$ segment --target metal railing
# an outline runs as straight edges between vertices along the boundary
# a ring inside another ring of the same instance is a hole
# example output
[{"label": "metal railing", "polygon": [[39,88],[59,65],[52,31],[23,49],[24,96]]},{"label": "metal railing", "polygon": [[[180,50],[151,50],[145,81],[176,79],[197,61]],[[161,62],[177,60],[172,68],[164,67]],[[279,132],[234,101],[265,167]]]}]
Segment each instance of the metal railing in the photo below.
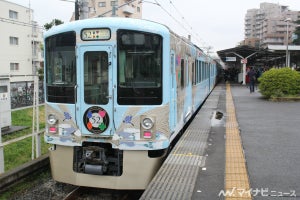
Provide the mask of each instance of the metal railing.
[{"label": "metal railing", "polygon": [[[32,76],[34,77],[33,98],[32,106],[33,110],[32,121],[32,133],[25,136],[20,137],[4,143],[2,143],[2,123],[0,120],[0,174],[5,172],[4,164],[5,166],[4,159],[4,146],[13,143],[27,138],[31,136],[32,138],[32,160],[37,157],[41,156],[41,148],[40,133],[39,126],[39,89],[38,85],[39,79],[38,81],[38,76]],[[6,108],[0,104],[0,114],[9,111],[11,112],[11,108]]]}]

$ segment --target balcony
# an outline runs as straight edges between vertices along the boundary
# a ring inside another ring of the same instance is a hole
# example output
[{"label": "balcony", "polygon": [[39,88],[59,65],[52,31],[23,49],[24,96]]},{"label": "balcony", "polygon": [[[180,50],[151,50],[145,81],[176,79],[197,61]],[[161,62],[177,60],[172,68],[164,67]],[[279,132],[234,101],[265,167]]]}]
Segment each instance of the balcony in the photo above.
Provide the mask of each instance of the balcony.
[{"label": "balcony", "polygon": [[134,12],[134,8],[128,5],[126,5],[122,7],[123,14],[124,13],[129,14],[133,14]]}]

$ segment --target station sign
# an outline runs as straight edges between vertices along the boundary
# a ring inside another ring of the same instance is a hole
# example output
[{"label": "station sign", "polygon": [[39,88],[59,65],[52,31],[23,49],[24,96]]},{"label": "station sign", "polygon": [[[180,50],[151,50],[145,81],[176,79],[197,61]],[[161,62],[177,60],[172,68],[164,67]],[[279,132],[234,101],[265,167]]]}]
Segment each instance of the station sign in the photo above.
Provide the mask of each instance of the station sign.
[{"label": "station sign", "polygon": [[245,58],[246,59],[241,59],[241,63],[243,64],[247,64],[247,59]]},{"label": "station sign", "polygon": [[236,57],[226,57],[226,62],[236,62]]}]

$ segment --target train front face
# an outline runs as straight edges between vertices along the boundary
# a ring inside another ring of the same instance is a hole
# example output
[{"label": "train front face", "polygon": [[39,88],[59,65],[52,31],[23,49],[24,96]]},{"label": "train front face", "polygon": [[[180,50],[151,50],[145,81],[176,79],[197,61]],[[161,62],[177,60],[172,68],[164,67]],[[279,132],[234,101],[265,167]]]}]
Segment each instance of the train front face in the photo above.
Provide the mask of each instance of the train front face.
[{"label": "train front face", "polygon": [[[53,145],[50,149],[50,156],[52,175],[55,180],[76,185],[95,187],[119,189],[144,189],[160,166],[169,144],[170,133],[169,128],[169,104],[163,95],[164,85],[167,80],[163,80],[163,67],[163,32],[167,32],[167,30],[155,24],[137,21],[139,24],[132,25],[124,23],[127,27],[121,28],[113,27],[114,21],[106,21],[102,19],[102,23],[95,23],[96,20],[89,20],[78,28],[76,22],[72,25],[64,25],[45,34],[45,72],[46,112],[47,124],[45,136],[45,141]],[[163,29],[162,33],[156,33],[158,29]],[[152,30],[157,30],[154,34]],[[137,31],[135,27],[139,27]]]}]

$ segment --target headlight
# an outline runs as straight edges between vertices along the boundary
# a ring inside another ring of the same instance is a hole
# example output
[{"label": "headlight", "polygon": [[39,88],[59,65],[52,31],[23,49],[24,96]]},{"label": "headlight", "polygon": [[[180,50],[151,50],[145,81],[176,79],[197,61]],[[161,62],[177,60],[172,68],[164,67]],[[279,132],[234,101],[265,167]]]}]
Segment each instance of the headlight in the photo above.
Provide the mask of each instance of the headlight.
[{"label": "headlight", "polygon": [[53,125],[56,124],[57,120],[55,115],[51,114],[49,115],[48,116],[48,120],[47,120],[49,124]]},{"label": "headlight", "polygon": [[144,118],[142,122],[142,127],[145,129],[151,129],[153,127],[154,123],[152,119],[150,118]]}]

